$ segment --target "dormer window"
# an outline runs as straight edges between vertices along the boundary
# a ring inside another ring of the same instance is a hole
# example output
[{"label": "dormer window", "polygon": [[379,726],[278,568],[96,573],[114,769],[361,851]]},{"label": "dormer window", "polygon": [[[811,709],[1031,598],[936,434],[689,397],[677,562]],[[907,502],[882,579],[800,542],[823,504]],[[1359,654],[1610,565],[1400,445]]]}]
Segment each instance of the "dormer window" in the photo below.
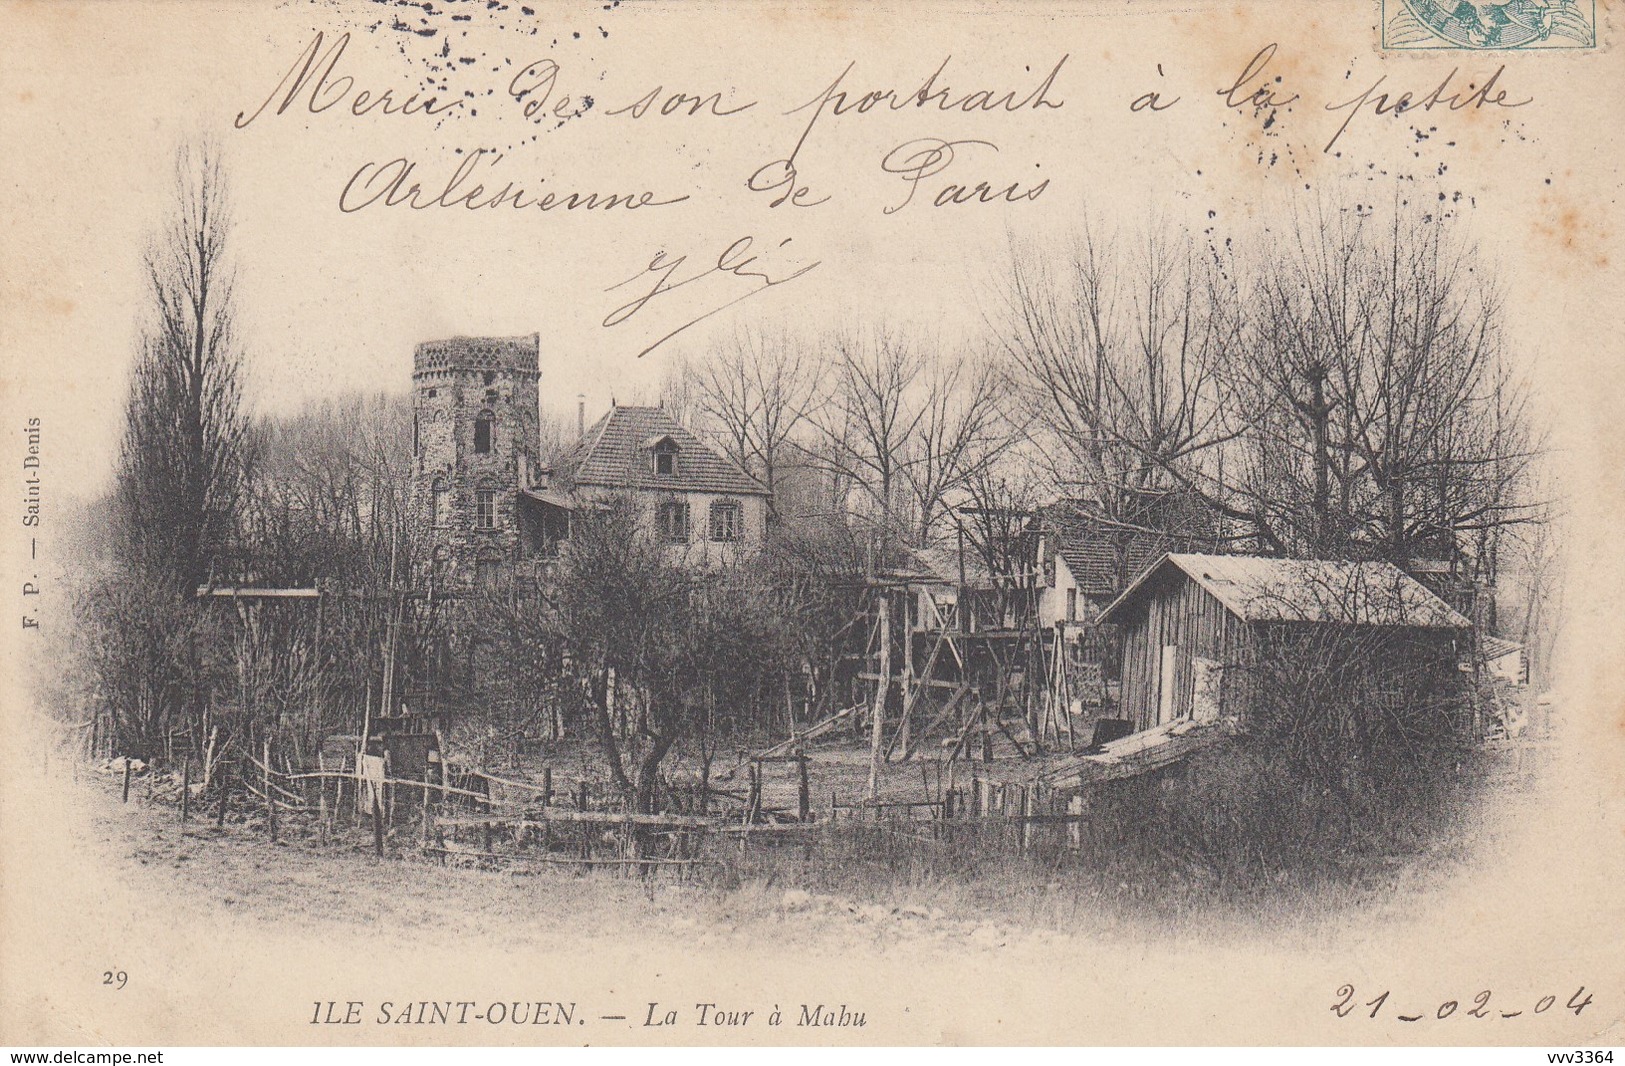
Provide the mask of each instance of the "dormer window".
[{"label": "dormer window", "polygon": [[676,477],[678,470],[677,459],[678,449],[677,444],[668,437],[662,439],[653,446],[655,474],[660,477]]}]

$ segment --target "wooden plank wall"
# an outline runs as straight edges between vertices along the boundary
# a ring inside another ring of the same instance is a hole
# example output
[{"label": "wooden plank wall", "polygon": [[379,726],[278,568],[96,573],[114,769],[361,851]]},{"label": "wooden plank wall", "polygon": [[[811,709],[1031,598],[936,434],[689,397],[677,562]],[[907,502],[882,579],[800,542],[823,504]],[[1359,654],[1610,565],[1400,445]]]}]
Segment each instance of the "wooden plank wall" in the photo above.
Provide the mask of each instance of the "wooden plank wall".
[{"label": "wooden plank wall", "polygon": [[[1173,709],[1175,718],[1190,713],[1194,682],[1190,658],[1197,655],[1227,665],[1240,662],[1250,636],[1246,626],[1203,588],[1180,572],[1160,579],[1146,594],[1144,620],[1129,624],[1124,635],[1121,698],[1121,713],[1142,730],[1156,725],[1160,705],[1161,653],[1164,644],[1179,645],[1175,677],[1176,695]],[[1241,708],[1229,706],[1232,678],[1225,678],[1224,713],[1237,713]]]}]

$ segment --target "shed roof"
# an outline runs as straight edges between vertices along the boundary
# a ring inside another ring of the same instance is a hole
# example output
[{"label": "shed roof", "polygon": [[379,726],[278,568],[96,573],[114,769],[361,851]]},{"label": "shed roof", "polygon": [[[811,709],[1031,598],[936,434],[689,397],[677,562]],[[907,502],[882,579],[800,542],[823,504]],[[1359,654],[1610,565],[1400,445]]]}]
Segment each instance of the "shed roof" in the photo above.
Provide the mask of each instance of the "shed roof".
[{"label": "shed roof", "polygon": [[[678,422],[662,408],[615,406],[592,426],[555,464],[555,476],[572,484],[621,488],[645,488],[681,492],[701,492],[746,495],[769,495],[762,484]],[[675,475],[657,476],[650,454],[653,444],[669,438],[679,449]]]},{"label": "shed roof", "polygon": [[[942,585],[958,586],[961,572],[960,561],[961,551],[953,547],[935,545],[911,549],[912,553],[919,562],[923,571]],[[963,572],[967,588],[974,590],[991,590],[1011,583],[998,580],[980,552],[967,546],[963,551]]]},{"label": "shed roof", "polygon": [[1177,569],[1206,590],[1229,611],[1247,622],[1296,622],[1462,629],[1471,627],[1470,621],[1410,576],[1389,562],[1283,559],[1249,556],[1170,553],[1148,570],[1102,613],[1102,622],[1122,622],[1129,605],[1146,595],[1156,576]]}]

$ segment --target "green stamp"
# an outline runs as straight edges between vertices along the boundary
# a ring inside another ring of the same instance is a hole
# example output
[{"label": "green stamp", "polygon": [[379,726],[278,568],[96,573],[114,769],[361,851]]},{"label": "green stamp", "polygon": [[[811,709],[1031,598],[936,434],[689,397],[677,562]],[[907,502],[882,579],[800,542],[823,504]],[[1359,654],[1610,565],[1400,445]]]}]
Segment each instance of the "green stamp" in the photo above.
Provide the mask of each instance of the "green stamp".
[{"label": "green stamp", "polygon": [[1596,48],[1596,0],[1506,0],[1502,2],[1477,2],[1473,0],[1382,0],[1382,48],[1395,50],[1456,49],[1472,50],[1587,49]]}]

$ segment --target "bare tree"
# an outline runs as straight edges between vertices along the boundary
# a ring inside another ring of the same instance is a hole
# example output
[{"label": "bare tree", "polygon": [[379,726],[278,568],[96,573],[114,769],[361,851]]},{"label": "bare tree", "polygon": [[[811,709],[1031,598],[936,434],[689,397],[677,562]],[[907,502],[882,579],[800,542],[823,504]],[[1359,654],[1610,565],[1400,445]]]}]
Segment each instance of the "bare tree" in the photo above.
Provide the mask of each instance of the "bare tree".
[{"label": "bare tree", "polygon": [[770,491],[775,491],[787,448],[817,407],[820,382],[816,357],[807,343],[786,332],[771,335],[761,329],[736,332],[728,343],[695,367],[683,366],[690,371],[695,407],[715,428],[733,458],[760,479]]},{"label": "bare tree", "polygon": [[1244,397],[1243,434],[1258,462],[1232,464],[1232,471],[1250,474],[1234,486],[1255,512],[1269,511],[1276,541],[1311,554],[1376,554],[1402,562],[1412,557],[1469,552],[1492,572],[1498,529],[1540,518],[1541,507],[1525,490],[1529,463],[1541,447],[1530,426],[1524,390],[1507,368],[1501,333],[1502,304],[1475,248],[1460,239],[1443,218],[1418,216],[1397,206],[1386,221],[1368,213],[1315,211],[1299,216],[1285,238],[1267,245],[1245,359],[1233,361],[1227,377],[1233,395]]},{"label": "bare tree", "polygon": [[920,543],[931,541],[941,515],[954,499],[966,496],[989,472],[1003,448],[1020,439],[1025,427],[1007,418],[1007,378],[991,360],[950,354],[933,361],[920,384],[917,401],[923,413],[914,439],[907,443],[903,473],[910,492],[916,537]]},{"label": "bare tree", "polygon": [[910,402],[910,388],[927,363],[923,350],[899,332],[877,329],[864,336],[851,331],[837,335],[832,342],[837,363],[832,400],[818,415],[817,422],[823,443],[822,456],[837,476],[861,493],[860,506],[874,524],[889,534],[905,526],[903,468],[907,446],[920,427],[925,410]]},{"label": "bare tree", "polygon": [[126,558],[185,597],[209,576],[210,566],[232,541],[246,464],[247,421],[243,413],[228,244],[230,221],[226,182],[216,150],[188,146],[176,153],[174,197],[167,220],[154,238],[145,257],[150,316],[144,328],[131,381],[117,474],[120,543]]},{"label": "bare tree", "polygon": [[[1235,507],[1214,479],[1213,460],[1220,446],[1238,433],[1220,397],[1221,372],[1234,353],[1238,338],[1225,276],[1185,237],[1159,225],[1132,243],[1101,235],[1099,225],[1084,225],[1055,262],[1037,245],[1012,244],[1007,280],[991,323],[1018,374],[1023,395],[1051,452],[1056,482],[1075,486],[1106,515],[1116,519],[1135,495],[1148,490],[1184,487],[1205,493],[1218,510]],[[1232,518],[1254,518],[1238,510]]]},{"label": "bare tree", "polygon": [[1465,553],[1492,572],[1498,529],[1540,519],[1541,506],[1525,491],[1529,461],[1540,452],[1520,385],[1507,369],[1500,328],[1501,304],[1474,248],[1458,239],[1446,219],[1397,206],[1385,221],[1368,211],[1304,211],[1291,220],[1283,237],[1259,236],[1237,256],[1197,257],[1189,240],[1156,235],[1127,257],[1085,231],[1062,271],[1052,270],[1032,248],[1015,248],[999,321],[1049,440],[1108,514],[1125,489],[1182,488],[1249,532],[1261,549],[1278,554],[1388,557]]},{"label": "bare tree", "polygon": [[986,471],[1004,444],[1017,432],[1006,419],[1007,380],[990,359],[954,353],[933,353],[921,339],[894,330],[878,329],[866,335],[848,332],[831,341],[838,359],[832,398],[813,416],[821,437],[819,452],[836,477],[856,489],[868,518],[888,536],[901,535],[916,544],[930,541],[948,505]]},{"label": "bare tree", "polygon": [[100,707],[121,750],[150,757],[168,751],[170,738],[185,731],[197,745],[214,692],[222,683],[220,633],[194,602],[195,589],[217,568],[236,568],[236,537],[250,450],[240,388],[240,363],[235,341],[228,239],[230,223],[226,184],[218,155],[211,148],[183,147],[176,153],[173,199],[143,258],[149,298],[130,380],[110,511],[111,563],[102,574],[88,569],[77,592],[87,638],[87,668],[96,678]]}]

